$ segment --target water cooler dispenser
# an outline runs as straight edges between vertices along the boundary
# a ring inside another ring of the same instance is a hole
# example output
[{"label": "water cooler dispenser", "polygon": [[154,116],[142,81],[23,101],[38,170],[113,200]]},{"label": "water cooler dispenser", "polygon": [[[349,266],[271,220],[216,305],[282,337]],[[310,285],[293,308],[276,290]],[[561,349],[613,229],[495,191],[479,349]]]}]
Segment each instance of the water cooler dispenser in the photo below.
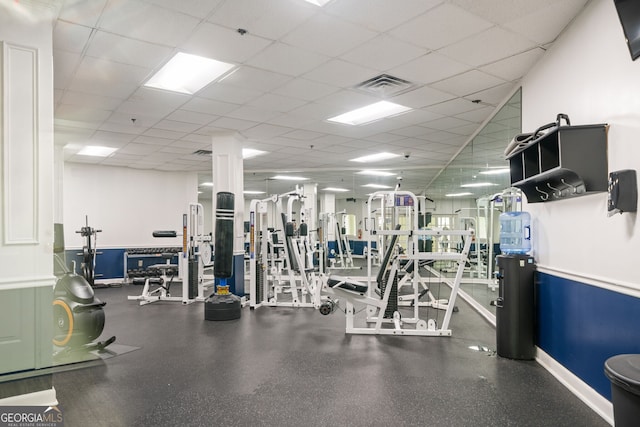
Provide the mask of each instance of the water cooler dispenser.
[{"label": "water cooler dispenser", "polygon": [[500,215],[500,247],[502,254],[496,257],[499,295],[496,301],[496,323],[497,355],[508,358],[527,360],[534,359],[535,353],[534,333],[535,327],[534,287],[535,264],[534,258],[527,254],[531,249],[530,215],[526,212],[508,212]]}]

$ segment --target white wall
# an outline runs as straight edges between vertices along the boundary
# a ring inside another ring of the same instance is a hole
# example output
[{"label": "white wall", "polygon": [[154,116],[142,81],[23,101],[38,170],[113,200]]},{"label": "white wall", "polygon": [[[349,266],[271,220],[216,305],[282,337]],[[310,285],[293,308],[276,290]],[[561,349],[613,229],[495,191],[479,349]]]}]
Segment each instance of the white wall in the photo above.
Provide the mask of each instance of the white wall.
[{"label": "white wall", "polygon": [[[606,123],[610,125],[608,136],[608,155],[609,171],[640,168],[640,61],[632,62],[613,1],[605,0],[594,0],[523,80],[522,105],[523,131],[532,131],[540,125],[553,121],[558,113],[567,113],[573,125]],[[636,214],[623,214],[608,218],[606,209],[607,193],[599,193],[570,200],[526,205],[525,209],[531,212],[534,219],[534,253],[539,266],[576,274],[633,289],[640,290],[639,275],[636,264],[640,250],[640,235]]]},{"label": "white wall", "polygon": [[83,241],[81,236],[74,232],[85,225],[85,216],[88,215],[89,225],[94,228],[103,230],[98,236],[98,247],[147,247],[182,246],[182,238],[169,239],[152,237],[153,230],[174,230],[182,234],[182,215],[187,212],[188,204],[197,202],[198,181],[196,172],[166,172],[70,163],[65,163],[64,180],[64,214],[65,244],[67,248],[82,247]]}]

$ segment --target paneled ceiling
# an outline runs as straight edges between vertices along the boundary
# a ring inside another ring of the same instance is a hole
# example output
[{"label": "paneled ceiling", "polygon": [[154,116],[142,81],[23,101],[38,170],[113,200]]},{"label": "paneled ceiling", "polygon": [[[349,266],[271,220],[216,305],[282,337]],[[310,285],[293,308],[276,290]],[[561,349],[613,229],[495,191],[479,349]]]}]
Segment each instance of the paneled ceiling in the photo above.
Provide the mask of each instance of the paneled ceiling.
[{"label": "paneled ceiling", "polygon": [[[433,183],[516,88],[519,81],[583,7],[588,0],[332,0],[322,8],[299,0],[64,0],[54,30],[55,142],[64,147],[65,161],[165,171],[198,171],[202,181],[210,180],[211,157],[194,154],[197,150],[211,150],[211,136],[218,132],[238,131],[246,140],[245,147],[263,150],[266,154],[244,161],[245,189],[277,193],[289,191],[294,184],[270,178],[288,171],[303,176],[320,187],[340,187],[350,190],[336,197],[362,198],[372,189],[361,186],[367,183],[396,184],[396,177],[378,178],[355,174],[364,168],[390,170],[403,178],[401,188],[438,198],[445,192]],[[197,54],[237,65],[237,71],[191,95],[145,88],[142,84],[177,52]],[[327,118],[384,99],[413,108],[411,112],[365,125],[351,126],[327,122]],[[413,83],[410,91],[394,95],[384,87],[369,93],[355,87],[361,82],[384,73]],[[462,170],[504,164],[500,156],[507,139],[492,146],[484,161],[464,166]],[[118,150],[107,158],[78,155],[78,151],[85,145],[111,146]],[[349,159],[380,152],[397,153],[397,158],[363,166]]]}]

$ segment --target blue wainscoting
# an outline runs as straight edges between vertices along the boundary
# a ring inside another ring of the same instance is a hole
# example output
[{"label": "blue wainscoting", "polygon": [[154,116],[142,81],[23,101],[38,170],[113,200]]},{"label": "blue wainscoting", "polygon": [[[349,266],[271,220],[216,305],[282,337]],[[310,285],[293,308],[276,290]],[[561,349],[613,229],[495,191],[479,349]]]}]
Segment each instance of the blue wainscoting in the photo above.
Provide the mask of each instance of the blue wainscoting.
[{"label": "blue wainscoting", "polygon": [[640,299],[594,286],[544,273],[538,272],[537,277],[537,345],[544,351],[603,396],[611,400],[610,382],[604,374],[604,363],[609,357],[619,354],[640,353]]}]

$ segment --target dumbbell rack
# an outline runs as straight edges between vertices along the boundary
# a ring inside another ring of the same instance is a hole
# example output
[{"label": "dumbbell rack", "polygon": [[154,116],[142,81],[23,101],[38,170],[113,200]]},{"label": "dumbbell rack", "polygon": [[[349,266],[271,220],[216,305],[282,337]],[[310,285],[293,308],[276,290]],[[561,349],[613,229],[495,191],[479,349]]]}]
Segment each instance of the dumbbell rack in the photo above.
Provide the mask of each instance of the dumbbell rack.
[{"label": "dumbbell rack", "polygon": [[[164,247],[162,248],[133,248],[125,250],[123,256],[124,260],[123,265],[123,275],[125,283],[129,283],[132,276],[128,264],[130,259],[160,258],[161,258],[163,253],[174,253],[176,257],[182,249],[181,247]],[[146,272],[151,273],[146,269],[139,272],[139,276],[136,274],[137,277],[141,277],[152,276],[152,274],[145,274]]]}]

